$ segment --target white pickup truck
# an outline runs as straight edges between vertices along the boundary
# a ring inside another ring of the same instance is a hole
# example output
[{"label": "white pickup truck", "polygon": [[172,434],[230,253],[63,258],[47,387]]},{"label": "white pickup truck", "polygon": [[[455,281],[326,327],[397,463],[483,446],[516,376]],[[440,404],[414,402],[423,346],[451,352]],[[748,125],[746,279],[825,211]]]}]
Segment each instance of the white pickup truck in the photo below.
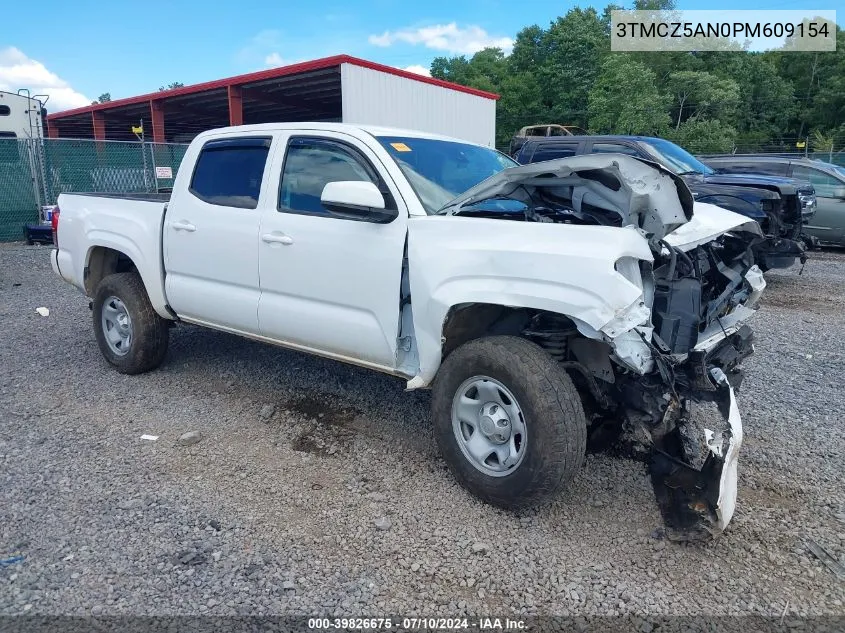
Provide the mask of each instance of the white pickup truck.
[{"label": "white pickup truck", "polygon": [[[583,463],[588,440],[634,443],[648,457],[658,502],[673,538],[694,539],[723,531],[734,511],[742,428],[732,388],[742,378],[737,364],[752,351],[749,318],[766,284],[750,253],[760,229],[747,218],[710,205],[696,205],[683,181],[659,166],[624,155],[588,155],[520,167],[496,150],[417,132],[323,123],[232,127],[199,134],[188,149],[170,196],[63,194],[59,197],[52,264],[56,273],[92,298],[94,334],[104,357],[120,372],[134,374],[154,369],[165,359],[171,325],[192,323],[405,377],[408,389],[432,388],[434,428],[439,447],[459,482],[484,500],[510,509],[551,496]],[[704,402],[722,413],[705,422],[692,419],[690,402]]]}]

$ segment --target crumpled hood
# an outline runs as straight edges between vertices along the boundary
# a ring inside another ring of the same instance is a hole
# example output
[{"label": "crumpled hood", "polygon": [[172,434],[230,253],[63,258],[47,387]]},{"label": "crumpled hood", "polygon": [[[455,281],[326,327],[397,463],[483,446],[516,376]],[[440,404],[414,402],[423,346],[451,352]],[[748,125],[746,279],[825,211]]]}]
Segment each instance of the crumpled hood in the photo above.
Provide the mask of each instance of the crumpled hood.
[{"label": "crumpled hood", "polygon": [[683,180],[658,164],[622,154],[591,154],[525,165],[504,170],[473,187],[445,205],[438,214],[458,214],[461,208],[469,204],[500,196],[511,196],[523,190],[542,189],[571,198],[574,206],[584,204],[617,213],[622,218],[622,225],[636,225],[658,241],[693,218],[693,196]]},{"label": "crumpled hood", "polygon": [[730,231],[748,232],[762,237],[761,228],[757,222],[747,217],[709,203],[695,202],[693,216],[691,220],[665,237],[665,242],[686,252],[719,236]]}]

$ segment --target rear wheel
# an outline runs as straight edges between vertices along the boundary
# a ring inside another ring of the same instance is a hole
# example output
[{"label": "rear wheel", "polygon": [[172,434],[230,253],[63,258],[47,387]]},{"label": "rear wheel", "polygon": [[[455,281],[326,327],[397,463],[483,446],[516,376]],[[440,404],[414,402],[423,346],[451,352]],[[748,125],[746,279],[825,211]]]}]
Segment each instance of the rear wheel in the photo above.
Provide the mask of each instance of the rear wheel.
[{"label": "rear wheel", "polygon": [[441,367],[433,388],[433,413],[436,437],[442,453],[454,475],[465,488],[488,503],[507,508],[518,508],[534,504],[552,495],[573,476],[582,463],[586,448],[586,420],[579,396],[569,376],[542,348],[527,340],[508,336],[499,336],[470,341],[450,354]]},{"label": "rear wheel", "polygon": [[135,272],[111,274],[102,280],[96,290],[92,308],[95,337],[103,356],[122,374],[139,374],[158,367],[163,360],[168,347],[169,337],[169,323],[154,311],[140,277]]}]

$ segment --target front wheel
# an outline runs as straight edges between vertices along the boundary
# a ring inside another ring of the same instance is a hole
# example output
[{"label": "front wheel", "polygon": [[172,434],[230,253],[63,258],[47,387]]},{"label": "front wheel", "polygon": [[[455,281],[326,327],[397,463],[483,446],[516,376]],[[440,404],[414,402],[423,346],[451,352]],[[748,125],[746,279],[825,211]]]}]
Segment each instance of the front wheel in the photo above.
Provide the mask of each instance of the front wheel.
[{"label": "front wheel", "polygon": [[97,286],[92,308],[95,336],[99,347],[106,360],[116,368],[118,372],[126,374],[139,374],[158,367],[163,360],[168,347],[169,337],[168,322],[157,314],[151,304],[142,281],[136,273],[117,273],[105,277]]},{"label": "front wheel", "polygon": [[441,366],[433,388],[433,418],[438,445],[456,479],[471,492],[487,502],[510,510],[534,504],[552,495],[573,476],[583,461],[586,449],[586,420],[578,393],[564,369],[540,347],[527,340],[509,336],[497,336],[470,341],[451,353]]}]

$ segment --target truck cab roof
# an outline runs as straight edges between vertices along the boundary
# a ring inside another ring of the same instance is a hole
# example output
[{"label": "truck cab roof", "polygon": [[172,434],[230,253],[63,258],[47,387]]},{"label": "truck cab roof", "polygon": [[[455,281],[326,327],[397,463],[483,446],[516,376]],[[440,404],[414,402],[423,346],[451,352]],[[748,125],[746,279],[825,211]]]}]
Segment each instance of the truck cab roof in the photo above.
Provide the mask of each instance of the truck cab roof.
[{"label": "truck cab roof", "polygon": [[311,129],[315,131],[333,131],[358,136],[363,133],[374,137],[387,136],[396,136],[447,141],[472,145],[478,145],[473,142],[448,136],[415,130],[369,125],[358,125],[341,123],[307,122],[281,123],[282,122],[223,127],[203,132],[195,138],[201,139],[217,137],[222,135],[261,132],[271,132],[291,130],[301,133]]}]

